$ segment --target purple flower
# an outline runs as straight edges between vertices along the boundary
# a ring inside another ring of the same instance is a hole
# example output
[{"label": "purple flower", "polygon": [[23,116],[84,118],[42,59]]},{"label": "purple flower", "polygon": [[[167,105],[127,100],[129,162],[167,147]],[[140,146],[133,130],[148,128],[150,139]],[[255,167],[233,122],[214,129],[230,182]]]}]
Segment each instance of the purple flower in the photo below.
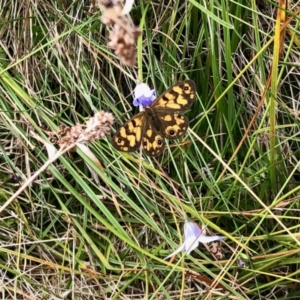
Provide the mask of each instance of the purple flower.
[{"label": "purple flower", "polygon": [[143,110],[143,106],[150,106],[153,101],[155,98],[155,89],[153,89],[151,90],[148,85],[144,83],[141,83],[137,85],[134,90],[134,98],[133,105],[136,106],[140,106],[140,110]]},{"label": "purple flower", "polygon": [[220,236],[205,236],[200,228],[196,223],[188,221],[186,221],[184,225],[184,241],[182,245],[176,250],[165,258],[163,259],[167,259],[183,250],[187,252],[187,254],[190,254],[193,250],[197,248],[199,243],[208,243],[214,241],[219,241],[224,239],[226,237]]}]

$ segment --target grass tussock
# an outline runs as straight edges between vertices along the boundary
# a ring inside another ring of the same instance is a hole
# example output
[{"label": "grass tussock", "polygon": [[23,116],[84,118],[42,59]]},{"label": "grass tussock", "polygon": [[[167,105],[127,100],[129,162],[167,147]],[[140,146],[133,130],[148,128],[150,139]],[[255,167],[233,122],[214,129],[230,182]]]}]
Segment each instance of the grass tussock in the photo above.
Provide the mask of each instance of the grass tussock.
[{"label": "grass tussock", "polygon": [[[7,299],[297,299],[299,295],[300,232],[299,213],[300,187],[299,136],[300,72],[299,66],[300,48],[299,16],[300,1],[277,2],[257,1],[136,1],[132,9],[123,12],[123,1],[3,1],[0,6],[0,154],[1,213],[0,240],[1,298]],[[190,119],[190,129],[180,140],[168,141],[162,156],[151,158],[139,151],[131,153],[118,152],[111,144],[111,135],[138,110],[132,106],[133,91],[137,83],[145,82],[159,94],[176,83],[187,79],[194,80],[198,94],[192,107],[185,115]],[[162,260],[184,242],[183,224],[187,220],[192,221],[203,229],[206,236],[226,236],[224,241],[200,245],[188,255],[183,251],[170,260]]]}]

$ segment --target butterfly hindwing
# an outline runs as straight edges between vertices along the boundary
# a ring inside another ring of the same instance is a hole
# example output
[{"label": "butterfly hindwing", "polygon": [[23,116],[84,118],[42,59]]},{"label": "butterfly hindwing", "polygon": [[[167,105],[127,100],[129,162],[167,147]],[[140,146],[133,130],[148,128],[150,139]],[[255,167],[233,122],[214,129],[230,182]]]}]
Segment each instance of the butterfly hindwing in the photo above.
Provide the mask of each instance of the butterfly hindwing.
[{"label": "butterfly hindwing", "polygon": [[145,129],[143,136],[143,142],[142,140],[143,149],[147,155],[152,157],[157,156],[163,152],[165,145],[164,137],[161,132],[160,125],[161,125],[159,120],[157,119],[147,119],[146,117],[145,122],[146,122]]},{"label": "butterfly hindwing", "polygon": [[167,114],[157,110],[156,115],[160,120],[161,126],[161,132],[165,138],[172,140],[177,139],[184,135],[187,131],[188,130],[189,122],[188,118],[186,117],[182,114],[178,112],[168,112]]}]

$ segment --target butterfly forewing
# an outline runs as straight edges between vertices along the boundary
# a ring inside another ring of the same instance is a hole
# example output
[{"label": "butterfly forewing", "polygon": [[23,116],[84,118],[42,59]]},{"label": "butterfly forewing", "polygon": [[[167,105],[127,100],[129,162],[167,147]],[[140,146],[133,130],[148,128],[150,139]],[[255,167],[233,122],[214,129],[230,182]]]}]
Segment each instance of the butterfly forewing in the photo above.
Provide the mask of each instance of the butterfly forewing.
[{"label": "butterfly forewing", "polygon": [[142,139],[145,129],[145,116],[143,112],[140,112],[124,124],[119,129],[115,134],[112,140],[112,143],[115,148],[121,151],[128,152],[132,152],[137,150],[141,144],[142,143]]},{"label": "butterfly forewing", "polygon": [[151,106],[154,110],[158,110],[171,111],[169,110],[179,111],[188,109],[193,104],[195,97],[195,83],[190,80],[185,80],[187,81],[180,82],[173,86],[155,99]]}]

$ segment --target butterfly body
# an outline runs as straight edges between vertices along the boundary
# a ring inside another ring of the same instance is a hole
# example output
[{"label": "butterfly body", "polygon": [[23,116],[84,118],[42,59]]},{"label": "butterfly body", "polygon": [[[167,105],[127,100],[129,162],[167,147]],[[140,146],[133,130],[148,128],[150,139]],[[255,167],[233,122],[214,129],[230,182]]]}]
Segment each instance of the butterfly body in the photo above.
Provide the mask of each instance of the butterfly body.
[{"label": "butterfly body", "polygon": [[162,153],[165,146],[165,138],[173,140],[179,138],[185,134],[188,128],[189,123],[188,119],[180,113],[187,109],[193,104],[195,96],[195,86],[194,82],[190,80],[186,80],[175,85],[154,100],[150,106],[145,107],[143,111],[137,114],[120,127],[112,139],[112,143],[115,148],[121,151],[129,152],[136,151],[142,143],[145,154],[151,156],[156,156]]}]

